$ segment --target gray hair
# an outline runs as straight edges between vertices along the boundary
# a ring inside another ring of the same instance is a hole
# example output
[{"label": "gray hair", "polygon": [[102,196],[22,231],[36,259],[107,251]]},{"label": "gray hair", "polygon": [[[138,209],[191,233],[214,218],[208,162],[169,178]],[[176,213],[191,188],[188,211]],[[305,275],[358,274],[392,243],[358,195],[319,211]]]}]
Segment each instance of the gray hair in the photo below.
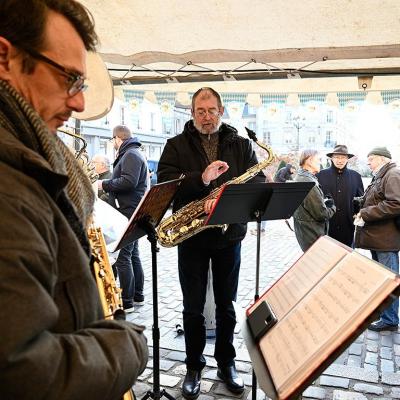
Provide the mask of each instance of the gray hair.
[{"label": "gray hair", "polygon": [[132,137],[130,129],[127,126],[123,125],[117,125],[113,130],[113,137],[117,137],[124,141]]},{"label": "gray hair", "polygon": [[96,161],[100,163],[103,163],[105,167],[109,170],[110,168],[110,161],[108,157],[106,155],[102,154],[97,154],[93,156],[92,161]]},{"label": "gray hair", "polygon": [[314,156],[318,154],[318,151],[314,149],[306,149],[302,151],[300,156],[299,163],[300,166],[303,167],[305,163],[309,158]]}]

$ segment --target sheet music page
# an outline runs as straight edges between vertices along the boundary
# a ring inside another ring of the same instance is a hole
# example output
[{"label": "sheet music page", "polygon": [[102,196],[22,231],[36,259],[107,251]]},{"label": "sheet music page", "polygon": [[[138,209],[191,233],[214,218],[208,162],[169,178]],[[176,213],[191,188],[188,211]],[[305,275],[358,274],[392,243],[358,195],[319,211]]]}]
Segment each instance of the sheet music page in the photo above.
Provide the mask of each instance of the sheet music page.
[{"label": "sheet music page", "polygon": [[339,245],[334,241],[328,237],[322,237],[264,294],[261,298],[267,301],[274,312],[278,320],[282,319],[319,280],[324,276],[350,251]]},{"label": "sheet music page", "polygon": [[259,345],[277,390],[283,400],[303,382],[347,338],[351,335],[382,301],[399,285],[395,274],[371,260],[355,252],[349,254],[339,262],[337,266],[333,269],[276,325],[261,339]]}]

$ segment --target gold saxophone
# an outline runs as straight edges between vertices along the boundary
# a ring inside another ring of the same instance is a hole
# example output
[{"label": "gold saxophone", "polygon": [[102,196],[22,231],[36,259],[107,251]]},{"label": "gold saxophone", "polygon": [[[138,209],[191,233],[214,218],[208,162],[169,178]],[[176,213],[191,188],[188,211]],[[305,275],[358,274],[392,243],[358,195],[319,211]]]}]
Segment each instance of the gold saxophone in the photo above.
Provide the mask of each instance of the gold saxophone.
[{"label": "gold saxophone", "polygon": [[[102,308],[106,319],[113,319],[119,312],[122,318],[123,314],[122,304],[121,290],[117,287],[113,272],[110,264],[105,241],[100,227],[92,226],[89,227],[87,232],[93,258],[93,268]],[[75,152],[75,157],[88,176],[92,183],[98,179],[98,176],[94,170],[93,164],[89,162],[89,157],[86,151],[87,144],[85,139],[73,132],[63,129],[58,130],[83,142],[83,146],[79,150]],[[134,400],[135,398],[132,390],[130,390],[123,395],[122,400]]]},{"label": "gold saxophone", "polygon": [[98,180],[98,174],[96,173],[94,164],[89,160],[89,156],[86,150],[87,146],[87,142],[83,137],[76,133],[74,128],[68,128],[64,127],[62,128],[58,128],[58,131],[65,134],[70,136],[82,142],[82,147],[78,150],[72,150],[75,151],[74,156],[79,163],[82,168],[85,172],[92,184],[93,183]]},{"label": "gold saxophone", "polygon": [[[106,319],[112,319],[117,315],[119,310],[121,315],[123,315],[122,306],[121,290],[117,287],[109,259],[104,238],[100,228],[92,226],[88,230],[88,237],[91,245],[93,260],[94,272],[97,285],[103,310]],[[122,400],[134,400],[135,398],[132,390],[130,390],[124,394]]]},{"label": "gold saxophone", "polygon": [[202,199],[190,202],[186,205],[170,216],[161,221],[157,229],[158,242],[165,247],[172,247],[208,228],[217,227],[217,225],[204,225],[207,215],[204,211],[205,201],[217,198],[224,186],[231,184],[239,184],[247,182],[255,176],[262,170],[274,162],[275,156],[270,146],[258,141],[254,132],[246,128],[249,137],[268,153],[268,157],[259,163],[250,168],[242,175],[227,182],[215,189],[207,196]]}]

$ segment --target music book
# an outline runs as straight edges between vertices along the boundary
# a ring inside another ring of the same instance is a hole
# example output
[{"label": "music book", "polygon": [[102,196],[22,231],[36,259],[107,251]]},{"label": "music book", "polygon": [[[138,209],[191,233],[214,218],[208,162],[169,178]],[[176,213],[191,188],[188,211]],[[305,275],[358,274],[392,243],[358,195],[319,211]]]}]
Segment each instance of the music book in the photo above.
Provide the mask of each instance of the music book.
[{"label": "music book", "polygon": [[113,252],[138,239],[146,234],[145,230],[140,227],[141,220],[145,218],[155,228],[160,222],[172,201],[184,176],[180,177],[180,178],[154,185],[142,198],[138,206],[137,206],[126,227],[118,241]]},{"label": "music book", "polygon": [[[243,326],[245,339],[261,389],[272,399],[282,400],[294,398],[305,390],[352,342],[363,331],[374,318],[378,318],[380,309],[385,308],[399,293],[400,277],[385,267],[327,236],[318,239],[309,250],[300,257],[257,301],[246,310],[247,321],[265,301],[276,318],[275,323],[259,338],[255,338],[247,322]],[[258,312],[257,321],[261,318]]]}]

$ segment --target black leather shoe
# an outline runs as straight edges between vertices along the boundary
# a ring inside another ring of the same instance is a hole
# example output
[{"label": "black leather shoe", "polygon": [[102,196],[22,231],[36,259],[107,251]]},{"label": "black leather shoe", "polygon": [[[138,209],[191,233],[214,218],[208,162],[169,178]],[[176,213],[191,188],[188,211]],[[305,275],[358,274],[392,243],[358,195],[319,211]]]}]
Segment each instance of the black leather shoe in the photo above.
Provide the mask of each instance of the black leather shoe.
[{"label": "black leather shoe", "polygon": [[378,332],[383,331],[397,331],[398,327],[397,325],[392,325],[384,323],[382,320],[378,320],[369,325],[368,329],[374,331]]},{"label": "black leather shoe", "polygon": [[242,379],[238,374],[236,370],[235,366],[228,366],[230,367],[226,367],[218,368],[217,372],[217,376],[224,381],[228,389],[234,393],[241,394],[244,390],[244,384]]},{"label": "black leather shoe", "polygon": [[200,371],[192,370],[188,369],[182,386],[182,394],[185,399],[187,399],[191,400],[195,399],[199,396],[200,392],[201,373]]}]

